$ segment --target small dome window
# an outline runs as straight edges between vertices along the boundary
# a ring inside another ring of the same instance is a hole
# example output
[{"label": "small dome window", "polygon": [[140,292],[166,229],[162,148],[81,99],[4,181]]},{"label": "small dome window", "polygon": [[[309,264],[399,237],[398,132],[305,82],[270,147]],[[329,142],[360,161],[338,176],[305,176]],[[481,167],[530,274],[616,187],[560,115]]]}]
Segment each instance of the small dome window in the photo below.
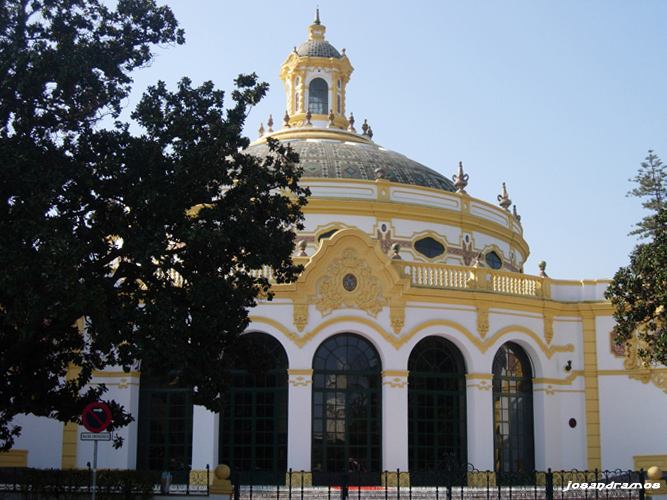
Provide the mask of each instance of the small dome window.
[{"label": "small dome window", "polygon": [[310,83],[308,105],[312,114],[328,114],[328,84],[323,78],[315,78]]},{"label": "small dome window", "polygon": [[444,254],[446,248],[440,243],[431,237],[427,237],[419,240],[415,242],[414,247],[417,251],[428,258],[432,259],[439,256]]},{"label": "small dome window", "polygon": [[502,262],[500,258],[496,252],[492,251],[486,254],[485,259],[487,266],[492,269],[497,270],[502,268]]}]

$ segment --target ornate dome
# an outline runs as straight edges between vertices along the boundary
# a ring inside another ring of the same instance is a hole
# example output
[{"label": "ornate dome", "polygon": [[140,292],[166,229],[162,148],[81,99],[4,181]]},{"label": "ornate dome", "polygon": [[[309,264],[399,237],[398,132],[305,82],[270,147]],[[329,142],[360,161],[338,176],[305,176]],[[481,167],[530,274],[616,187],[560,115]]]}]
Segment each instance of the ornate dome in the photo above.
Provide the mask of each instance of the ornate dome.
[{"label": "ornate dome", "polygon": [[[303,180],[318,178],[373,180],[377,178],[376,169],[381,168],[387,179],[393,182],[431,188],[451,192],[457,191],[452,181],[431,169],[396,152],[388,150],[377,145],[333,140],[303,139],[283,140],[300,155],[300,163],[304,170]],[[250,146],[247,151],[255,156],[264,157],[270,153],[266,143],[259,143]]]},{"label": "ornate dome", "polygon": [[314,40],[309,40],[303,43],[296,49],[296,53],[301,57],[316,57],[340,59],[341,55],[336,48],[326,41],[312,39]]}]

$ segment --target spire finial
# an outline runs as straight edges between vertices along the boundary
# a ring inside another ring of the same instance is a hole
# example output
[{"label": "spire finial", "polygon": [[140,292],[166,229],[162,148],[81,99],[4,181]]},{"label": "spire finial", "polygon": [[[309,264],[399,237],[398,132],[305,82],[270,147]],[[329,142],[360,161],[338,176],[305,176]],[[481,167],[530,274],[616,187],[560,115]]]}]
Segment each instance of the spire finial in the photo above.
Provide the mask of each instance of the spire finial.
[{"label": "spire finial", "polygon": [[316,16],[314,21],[313,24],[318,25],[320,25],[321,24],[319,16],[319,7],[317,7],[316,10]]}]

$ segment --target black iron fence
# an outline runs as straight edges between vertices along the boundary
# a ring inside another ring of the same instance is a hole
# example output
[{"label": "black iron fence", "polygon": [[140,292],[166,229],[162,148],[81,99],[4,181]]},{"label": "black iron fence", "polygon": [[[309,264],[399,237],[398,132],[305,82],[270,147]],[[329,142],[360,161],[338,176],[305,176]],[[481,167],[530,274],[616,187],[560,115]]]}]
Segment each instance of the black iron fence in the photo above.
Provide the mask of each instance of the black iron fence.
[{"label": "black iron fence", "polygon": [[504,472],[480,471],[469,465],[462,467],[451,467],[411,472],[404,471],[319,473],[290,470],[276,473],[248,472],[234,471],[231,476],[235,500],[261,500],[265,499],[306,500],[419,500],[423,499],[450,500],[500,500],[523,499],[543,500],[608,499],[645,499],[659,484],[647,479],[644,471],[581,471],[577,470],[563,471]]}]

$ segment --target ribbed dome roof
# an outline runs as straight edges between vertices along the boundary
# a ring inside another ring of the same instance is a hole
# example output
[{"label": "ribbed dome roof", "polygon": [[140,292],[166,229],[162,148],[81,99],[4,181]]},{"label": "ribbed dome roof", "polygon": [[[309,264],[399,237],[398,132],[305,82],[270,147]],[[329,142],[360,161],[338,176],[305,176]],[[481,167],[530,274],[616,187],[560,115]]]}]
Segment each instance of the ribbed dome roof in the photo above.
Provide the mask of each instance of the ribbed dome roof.
[{"label": "ribbed dome roof", "polygon": [[[429,168],[398,153],[371,144],[351,143],[336,141],[292,140],[285,141],[300,155],[300,162],[304,170],[303,179],[322,178],[376,180],[375,170],[381,167],[389,181],[405,184],[432,188],[452,192],[457,191],[450,180]],[[266,142],[250,146],[247,151],[259,157],[264,157],[270,153]]]},{"label": "ribbed dome roof", "polygon": [[316,40],[312,39],[301,44],[296,50],[297,54],[302,57],[319,57],[340,59],[341,56],[337,49],[328,42],[323,40]]}]

